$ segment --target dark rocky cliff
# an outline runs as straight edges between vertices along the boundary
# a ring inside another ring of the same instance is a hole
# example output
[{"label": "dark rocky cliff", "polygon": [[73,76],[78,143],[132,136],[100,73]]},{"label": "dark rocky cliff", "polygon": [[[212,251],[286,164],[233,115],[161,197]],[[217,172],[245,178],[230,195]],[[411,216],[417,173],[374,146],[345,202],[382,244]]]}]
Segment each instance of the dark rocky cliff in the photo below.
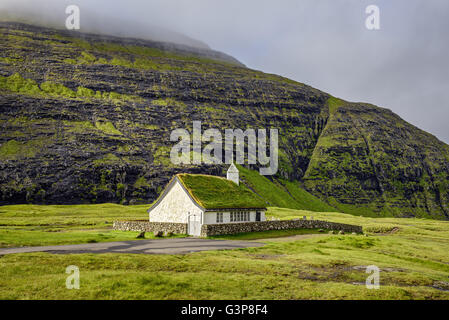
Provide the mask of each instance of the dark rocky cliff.
[{"label": "dark rocky cliff", "polygon": [[449,147],[434,137],[405,122],[390,111],[367,104],[346,102],[298,82],[246,68],[232,57],[209,50],[194,51],[189,48],[148,41],[79,34],[3,22],[0,26],[0,200],[1,204],[26,203],[152,202],[172,175],[181,171],[223,174],[224,166],[175,166],[169,161],[171,131],[176,128],[191,129],[193,120],[201,120],[204,128],[280,128],[280,177],[301,182],[305,189],[342,211],[357,214],[411,216],[422,216],[447,219],[449,210]]}]

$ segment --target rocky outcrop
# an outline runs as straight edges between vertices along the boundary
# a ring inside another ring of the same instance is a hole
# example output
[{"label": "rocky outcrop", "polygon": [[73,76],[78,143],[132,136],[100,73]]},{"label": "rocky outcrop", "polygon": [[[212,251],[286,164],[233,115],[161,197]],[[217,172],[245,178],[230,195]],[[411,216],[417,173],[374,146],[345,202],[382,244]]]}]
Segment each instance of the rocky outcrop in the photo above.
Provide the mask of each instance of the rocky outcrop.
[{"label": "rocky outcrop", "polygon": [[[272,127],[281,128],[282,133],[292,145],[285,149],[286,160],[281,168],[285,176],[300,178],[307,167],[308,155],[312,152],[324,121],[321,107],[329,96],[317,90],[283,78],[218,61],[179,55],[172,52],[132,45],[125,40],[122,45],[88,37],[84,39],[66,37],[57,31],[22,29],[0,24],[0,55],[9,59],[0,60],[0,76],[9,77],[18,73],[25,81],[32,80],[40,87],[46,82],[63,86],[67,95],[55,93],[37,95],[13,84],[12,90],[2,90],[0,97],[0,203],[97,203],[101,202],[146,203],[152,202],[173,175],[182,172],[223,175],[226,166],[197,165],[177,166],[170,163],[170,132],[178,127],[192,130],[192,120],[202,120],[203,130],[210,128],[261,128]],[[77,92],[80,87],[100,93],[90,97],[70,96],[70,91]],[[119,99],[103,98],[107,94],[121,94]],[[306,134],[300,134],[297,128],[304,128]]]}]

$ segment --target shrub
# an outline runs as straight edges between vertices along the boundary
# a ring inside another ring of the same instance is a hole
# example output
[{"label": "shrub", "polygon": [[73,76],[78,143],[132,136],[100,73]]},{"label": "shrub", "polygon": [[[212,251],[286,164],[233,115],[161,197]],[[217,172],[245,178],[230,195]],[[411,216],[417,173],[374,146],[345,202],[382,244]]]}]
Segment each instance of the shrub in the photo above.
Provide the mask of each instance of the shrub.
[{"label": "shrub", "polygon": [[133,63],[125,59],[121,58],[114,57],[110,62],[110,64],[118,66],[128,67],[129,68],[134,68]]},{"label": "shrub", "polygon": [[81,54],[81,57],[79,59],[80,63],[92,64],[93,63],[96,61],[96,57],[88,53],[83,51]]},{"label": "shrub", "polygon": [[79,97],[91,97],[95,96],[95,92],[93,90],[86,88],[82,87],[78,87],[78,89],[76,95]]},{"label": "shrub", "polygon": [[386,233],[391,232],[397,228],[394,226],[387,226],[383,225],[381,226],[373,226],[365,227],[364,230],[365,232],[374,233]]},{"label": "shrub", "polygon": [[34,94],[41,94],[39,87],[35,81],[31,79],[25,79],[16,73],[8,77],[0,77],[0,88],[10,91],[19,93]]},{"label": "shrub", "polygon": [[97,121],[95,124],[96,128],[102,131],[107,134],[114,135],[122,135],[122,133],[114,127],[114,125],[110,122]]},{"label": "shrub", "polygon": [[76,65],[77,63],[78,62],[74,59],[72,59],[68,58],[70,59],[65,59],[63,62],[67,64],[69,64]]},{"label": "shrub", "polygon": [[75,97],[76,97],[76,93],[72,90],[68,88],[61,84],[49,82],[45,82],[40,85],[42,91],[50,95],[54,96]]}]

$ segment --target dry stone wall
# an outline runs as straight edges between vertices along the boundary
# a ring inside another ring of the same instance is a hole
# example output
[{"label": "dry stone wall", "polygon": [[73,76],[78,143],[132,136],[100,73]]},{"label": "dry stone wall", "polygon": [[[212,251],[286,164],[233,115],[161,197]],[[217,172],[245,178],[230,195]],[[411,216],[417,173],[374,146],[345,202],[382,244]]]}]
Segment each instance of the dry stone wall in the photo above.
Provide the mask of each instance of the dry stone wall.
[{"label": "dry stone wall", "polygon": [[[281,220],[277,221],[269,221],[242,223],[227,223],[202,225],[201,232],[201,237],[205,237],[219,235],[224,235],[251,232],[267,231],[272,230],[303,229],[322,229],[340,231],[348,233],[362,233],[363,230],[361,226],[337,223],[318,220]],[[188,225],[183,223],[150,222],[145,220],[137,221],[115,221],[113,225],[113,230],[148,232],[157,232],[181,234],[188,234]]]},{"label": "dry stone wall", "polygon": [[316,220],[282,220],[278,221],[266,221],[260,222],[240,223],[218,224],[202,225],[201,236],[204,237],[209,236],[231,234],[262,231],[296,229],[323,229],[341,231],[349,233],[355,232],[356,233],[362,233],[363,231],[361,226],[352,225]]},{"label": "dry stone wall", "polygon": [[174,223],[154,222],[150,222],[146,220],[139,221],[137,220],[135,221],[115,221],[113,224],[113,229],[116,230],[127,231],[150,232],[158,232],[180,234],[187,234],[187,224],[183,223]]}]

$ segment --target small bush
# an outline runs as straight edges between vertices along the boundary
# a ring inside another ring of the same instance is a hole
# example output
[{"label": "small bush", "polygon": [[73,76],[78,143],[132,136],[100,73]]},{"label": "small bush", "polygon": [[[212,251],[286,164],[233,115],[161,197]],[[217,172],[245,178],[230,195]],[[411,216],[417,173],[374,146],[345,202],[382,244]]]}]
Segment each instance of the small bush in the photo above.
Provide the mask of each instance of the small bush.
[{"label": "small bush", "polygon": [[391,232],[396,229],[398,229],[394,226],[368,226],[370,227],[365,227],[364,230],[365,232],[374,233],[387,233]]},{"label": "small bush", "polygon": [[65,59],[63,62],[67,64],[76,65],[77,63],[78,62],[74,59],[68,58],[70,59]]},{"label": "small bush", "polygon": [[102,131],[107,134],[112,135],[124,135],[118,130],[117,130],[111,122],[107,122],[97,121],[95,124],[96,128]]},{"label": "small bush", "polygon": [[81,56],[79,59],[81,63],[90,64],[94,63],[96,61],[96,57],[92,55],[87,52],[83,52],[82,51]]},{"label": "small bush", "polygon": [[82,87],[78,87],[76,95],[79,97],[91,97],[95,96],[95,92],[93,90],[86,88]]},{"label": "small bush", "polygon": [[41,93],[39,87],[35,81],[30,79],[24,79],[20,74],[16,73],[8,77],[0,77],[0,88],[10,91],[20,93],[30,94],[32,95]]},{"label": "small bush", "polygon": [[110,62],[110,64],[118,66],[124,66],[122,67],[132,68],[134,67],[133,63],[125,59],[121,58],[114,57]]},{"label": "small bush", "polygon": [[42,91],[50,95],[54,96],[75,97],[76,97],[76,93],[72,90],[68,88],[61,84],[49,82],[45,82],[40,85]]}]

